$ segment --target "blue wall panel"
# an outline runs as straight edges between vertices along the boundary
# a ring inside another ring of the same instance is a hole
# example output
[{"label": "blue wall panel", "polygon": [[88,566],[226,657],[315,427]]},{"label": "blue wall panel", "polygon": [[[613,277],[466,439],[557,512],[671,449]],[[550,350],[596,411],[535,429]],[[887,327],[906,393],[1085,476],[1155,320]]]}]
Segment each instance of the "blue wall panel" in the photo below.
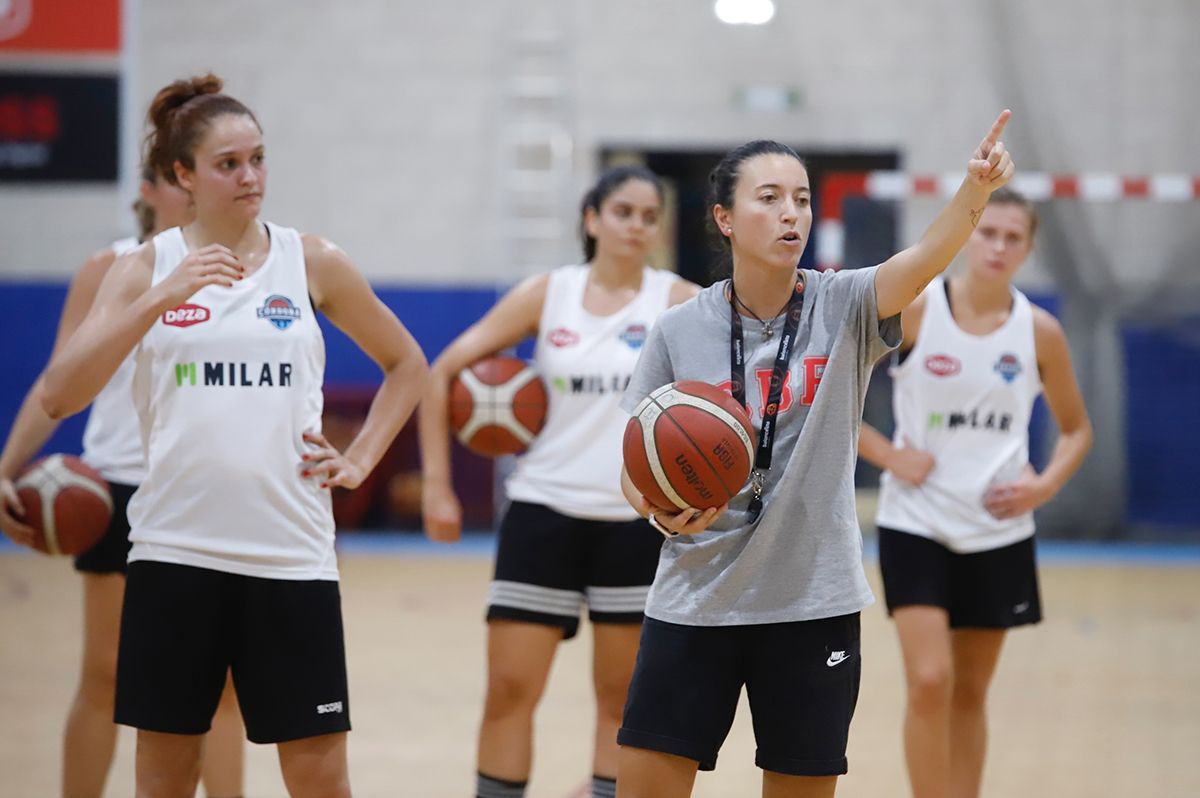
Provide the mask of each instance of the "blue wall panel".
[{"label": "blue wall panel", "polygon": [[[1200,449],[1200,424],[1194,423],[1195,409],[1200,406],[1200,345],[1176,332],[1131,326],[1124,334],[1128,401],[1127,431],[1130,462],[1130,521],[1192,529],[1200,526],[1200,469],[1195,456]],[[6,435],[27,389],[48,358],[65,292],[63,284],[0,283],[0,431]],[[408,286],[376,289],[385,303],[393,309],[419,341],[428,357],[433,358],[460,332],[492,306],[498,294],[491,288],[469,287]],[[378,369],[352,342],[322,319],[328,352],[327,385],[353,389],[378,383]],[[78,452],[85,415],[66,421],[47,447],[48,451]],[[1050,419],[1041,401],[1032,422],[1035,463],[1043,464],[1048,453],[1036,444]],[[1030,297],[1053,312],[1058,305],[1056,296]],[[528,343],[519,350],[528,356]]]}]

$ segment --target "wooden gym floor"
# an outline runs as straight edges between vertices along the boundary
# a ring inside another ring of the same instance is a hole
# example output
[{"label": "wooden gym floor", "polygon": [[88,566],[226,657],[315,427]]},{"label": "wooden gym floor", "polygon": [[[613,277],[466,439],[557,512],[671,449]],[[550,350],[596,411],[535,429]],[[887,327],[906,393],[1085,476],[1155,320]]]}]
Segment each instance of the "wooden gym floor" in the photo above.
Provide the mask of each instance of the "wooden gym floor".
[{"label": "wooden gym floor", "polygon": [[[1048,547],[1042,570],[1045,623],[1016,631],[1007,640],[991,699],[991,746],[984,786],[985,796],[1092,798],[1099,796],[1200,797],[1200,559],[1194,547],[1183,558],[1112,556],[1099,546],[1077,549]],[[490,566],[488,539],[442,550],[414,542],[377,546],[360,535],[361,545],[348,540],[341,567],[354,729],[350,738],[351,779],[358,798],[405,796],[462,798],[471,794],[476,726],[482,698],[484,627],[481,618]],[[60,735],[79,667],[81,586],[67,562],[24,554],[9,546],[0,550],[0,678],[6,722],[0,732],[0,798],[51,798],[58,795]],[[851,773],[840,781],[839,797],[907,796],[900,741],[903,696],[899,654],[893,627],[878,603],[863,614],[864,675],[850,746]],[[548,798],[580,797],[590,771],[590,637],[586,625],[578,639],[561,648],[538,719],[536,758],[529,796]],[[753,796],[760,792],[748,715],[744,704],[715,772],[697,777],[696,797]],[[285,796],[273,748],[247,745],[247,798]],[[123,729],[108,795],[132,796],[133,733]],[[877,568],[872,560],[867,571],[877,588]]]}]

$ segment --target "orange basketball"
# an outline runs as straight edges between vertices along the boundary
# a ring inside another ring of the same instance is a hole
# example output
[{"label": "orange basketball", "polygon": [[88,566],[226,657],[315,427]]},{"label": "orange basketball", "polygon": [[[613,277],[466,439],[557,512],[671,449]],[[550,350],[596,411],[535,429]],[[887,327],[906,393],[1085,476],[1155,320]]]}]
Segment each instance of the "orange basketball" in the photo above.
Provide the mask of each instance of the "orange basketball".
[{"label": "orange basketball", "polygon": [[635,487],[653,504],[668,509],[673,507],[706,509],[723,505],[739,492],[750,475],[755,454],[756,436],[745,410],[726,392],[707,383],[689,380],[669,384],[654,391],[640,403],[627,424],[623,442],[625,467]]},{"label": "orange basketball", "polygon": [[54,555],[74,555],[83,553],[96,544],[104,534],[110,522],[113,507],[108,485],[100,474],[74,455],[53,454],[33,463],[23,470],[15,482],[17,493],[25,509],[24,521],[37,532],[33,547],[38,551]]},{"label": "orange basketball", "polygon": [[476,453],[491,457],[514,454],[524,451],[543,427],[548,407],[548,397],[544,383],[537,373],[521,359],[505,356],[492,356],[480,360],[460,372],[451,386],[449,404],[451,426],[461,443]]}]

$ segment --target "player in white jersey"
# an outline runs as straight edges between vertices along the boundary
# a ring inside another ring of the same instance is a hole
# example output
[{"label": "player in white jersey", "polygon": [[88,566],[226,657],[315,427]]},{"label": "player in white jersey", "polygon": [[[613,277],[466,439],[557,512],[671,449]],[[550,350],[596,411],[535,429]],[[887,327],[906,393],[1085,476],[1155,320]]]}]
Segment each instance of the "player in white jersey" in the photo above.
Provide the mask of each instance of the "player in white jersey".
[{"label": "player in white jersey", "polygon": [[[1031,251],[1037,219],[1032,205],[1014,190],[994,192],[965,247],[966,270],[952,278],[935,280],[902,315],[904,360],[893,368],[895,435],[892,441],[864,423],[859,453],[885,471],[876,521],[886,602],[895,621],[904,659],[908,693],[904,737],[910,781],[915,798],[979,795],[986,744],[985,700],[1007,629],[1042,619],[1034,553],[1032,511],[1052,498],[1078,468],[1090,446],[1093,431],[1072,369],[1066,338],[1058,322],[1012,286],[1013,277]],[[1039,475],[1028,463],[1028,424],[1034,400],[1042,392],[1061,432],[1050,461]]]},{"label": "player in white jersey", "polygon": [[[144,474],[141,440],[131,394],[133,362],[127,359],[93,402],[83,439],[83,459],[107,480],[114,500],[113,517],[104,536],[93,548],[75,557],[75,566],[84,580],[84,642],[81,676],[64,731],[62,794],[71,798],[98,798],[102,795],[118,738],[113,718],[119,622],[130,542],[126,505]],[[140,237],[123,239],[90,257],[72,280],[59,324],[53,352],[59,351],[89,311],[103,277],[118,257],[163,230],[188,222],[192,216],[187,194],[159,177],[151,166],[143,169],[138,198],[134,205]],[[40,377],[26,396],[0,456],[0,530],[18,543],[30,546],[33,532],[19,519],[23,512],[12,481],[19,469],[45,445],[60,423],[48,416],[39,404]],[[203,779],[209,798],[234,798],[242,793],[244,734],[231,682],[225,689],[206,744]]]},{"label": "player in white jersey", "polygon": [[[284,781],[291,796],[350,796],[345,747],[350,717],[329,487],[359,485],[389,445],[423,391],[427,365],[417,344],[344,254],[328,241],[258,220],[267,180],[263,141],[256,117],[240,101],[221,93],[221,80],[212,75],[174,82],[159,92],[151,106],[148,162],[191,195],[194,221],[164,232],[116,261],[78,331],[55,357],[45,374],[42,405],[53,418],[77,411],[89,403],[131,350],[136,360],[134,388],[147,462],[147,475],[129,507],[132,546],[121,625],[115,714],[118,722],[138,727],[137,794],[190,797],[196,788],[203,739],[230,667],[250,740],[277,744]],[[380,365],[384,377],[361,431],[343,454],[320,434],[324,349],[314,310],[319,309]]]},{"label": "player in white jersey", "polygon": [[550,396],[546,426],[519,461],[506,489],[511,502],[501,525],[495,575],[488,603],[488,691],[479,738],[477,795],[487,798],[513,798],[523,794],[531,767],[533,718],[558,642],[576,635],[582,603],[587,602],[595,640],[594,684],[597,704],[592,794],[612,796],[616,771],[616,732],[635,655],[646,592],[656,565],[661,540],[630,508],[620,492],[621,435],[628,416],[617,406],[646,336],[660,312],[695,295],[696,285],[645,265],[645,258],[658,233],[663,197],[657,176],[643,167],[623,166],[608,170],[584,197],[581,222],[585,262],[530,277],[505,295],[487,315],[457,338],[434,362],[429,391],[419,411],[424,479],[423,511],[427,534],[436,541],[458,540],[462,513],[450,481],[447,403],[449,382],[461,369],[478,359],[536,335],[535,365],[547,383]]},{"label": "player in white jersey", "polygon": [[884,352],[900,343],[899,314],[947,265],[971,233],[973,218],[1015,169],[999,138],[1009,113],[1002,113],[975,152],[959,191],[917,243],[872,268],[823,273],[797,269],[813,223],[809,175],[797,153],[776,141],[756,140],[729,152],[711,173],[711,220],[732,254],[732,278],[705,289],[695,300],[665,313],[647,343],[621,406],[631,413],[657,387],[684,378],[726,385],[761,430],[752,479],[725,507],[681,511],[652,506],[623,473],[626,496],[668,536],[648,600],[640,647],[621,728],[618,787],[620,798],[674,798],[690,795],[698,769],[712,770],[744,689],[750,703],[764,798],[833,796],[839,774],[847,772],[846,746],[861,673],[859,614],[873,599],[861,565],[861,536],[854,509],[853,475],[859,426],[870,369]]}]

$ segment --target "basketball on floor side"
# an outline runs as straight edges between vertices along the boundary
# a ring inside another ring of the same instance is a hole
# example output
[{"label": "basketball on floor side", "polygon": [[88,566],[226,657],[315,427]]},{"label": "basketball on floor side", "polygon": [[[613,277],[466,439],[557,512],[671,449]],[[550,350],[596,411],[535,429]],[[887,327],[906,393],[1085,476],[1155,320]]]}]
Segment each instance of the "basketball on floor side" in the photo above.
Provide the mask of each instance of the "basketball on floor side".
[{"label": "basketball on floor side", "polygon": [[110,522],[113,507],[108,485],[100,474],[76,456],[53,454],[31,464],[22,471],[15,482],[17,494],[24,508],[24,521],[36,531],[33,549],[52,555],[76,555],[87,551],[102,538]]},{"label": "basketball on floor side", "polygon": [[543,380],[524,360],[508,356],[491,356],[475,362],[457,375],[450,389],[449,405],[450,423],[459,441],[474,452],[491,457],[520,453],[526,449],[544,425],[548,406],[548,396]]},{"label": "basketball on floor side", "polygon": [[689,380],[669,384],[656,389],[639,404],[626,427],[623,443],[625,467],[634,485],[652,504],[666,509],[691,507],[702,509],[722,506],[739,492],[750,475],[756,446],[756,437],[746,411],[726,392],[707,383]]}]

